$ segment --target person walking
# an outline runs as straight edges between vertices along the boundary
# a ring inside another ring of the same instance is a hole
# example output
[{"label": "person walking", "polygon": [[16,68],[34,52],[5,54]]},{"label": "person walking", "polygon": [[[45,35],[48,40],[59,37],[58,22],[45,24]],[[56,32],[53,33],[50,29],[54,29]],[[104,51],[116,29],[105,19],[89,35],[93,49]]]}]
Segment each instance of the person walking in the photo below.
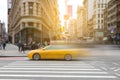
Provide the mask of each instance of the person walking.
[{"label": "person walking", "polygon": [[120,43],[120,34],[118,32],[116,35],[116,44],[119,45]]},{"label": "person walking", "polygon": [[32,51],[33,50],[36,49],[36,43],[34,41],[31,46]]},{"label": "person walking", "polygon": [[21,41],[19,41],[18,46],[18,51],[21,52],[22,45]]},{"label": "person walking", "polygon": [[2,41],[0,39],[0,51],[2,48]]},{"label": "person walking", "polygon": [[4,41],[2,45],[3,45],[3,50],[5,50],[6,46],[6,42]]},{"label": "person walking", "polygon": [[24,52],[25,50],[25,44],[23,43],[21,43],[21,52],[26,53]]}]

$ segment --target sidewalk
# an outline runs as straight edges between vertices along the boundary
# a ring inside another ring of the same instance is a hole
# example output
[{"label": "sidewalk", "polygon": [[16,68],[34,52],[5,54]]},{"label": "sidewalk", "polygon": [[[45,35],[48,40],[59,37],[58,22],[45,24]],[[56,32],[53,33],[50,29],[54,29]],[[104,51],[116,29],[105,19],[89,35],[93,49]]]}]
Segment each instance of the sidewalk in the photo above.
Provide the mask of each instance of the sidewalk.
[{"label": "sidewalk", "polygon": [[[25,51],[25,53],[23,53],[18,51],[18,47],[15,45],[11,44],[7,44],[6,46],[6,50],[0,50],[0,57],[27,57],[27,53],[30,51]],[[90,47],[88,48],[92,48],[93,52],[97,50],[102,50],[100,51],[108,50],[108,54],[111,50],[120,50],[120,47],[117,45],[107,45],[103,44],[105,45],[101,44],[102,45],[98,44],[100,45],[94,45],[94,47]],[[113,54],[113,51],[112,52]]]},{"label": "sidewalk", "polygon": [[0,57],[26,57],[28,52],[29,51],[25,51],[25,53],[23,53],[18,51],[18,47],[12,44],[7,44],[6,46],[6,50],[0,50]]}]

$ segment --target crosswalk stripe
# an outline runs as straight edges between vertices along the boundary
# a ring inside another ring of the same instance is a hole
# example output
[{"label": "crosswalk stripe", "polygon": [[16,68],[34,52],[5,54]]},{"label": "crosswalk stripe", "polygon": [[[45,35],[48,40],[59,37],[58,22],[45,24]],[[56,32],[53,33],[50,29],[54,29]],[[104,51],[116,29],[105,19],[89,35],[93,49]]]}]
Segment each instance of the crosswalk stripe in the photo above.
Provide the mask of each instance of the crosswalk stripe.
[{"label": "crosswalk stripe", "polygon": [[57,77],[55,78],[90,78],[88,79],[93,78],[107,78],[105,79],[118,78],[115,76],[101,76],[87,75],[35,75],[31,74],[33,75],[29,75],[23,74],[24,75],[20,74],[9,74],[3,75],[5,74],[0,74],[0,77],[14,77],[15,78],[20,77],[29,78],[33,78],[34,77],[35,78],[46,77],[50,78],[49,77],[53,78]]},{"label": "crosswalk stripe", "polygon": [[19,64],[11,64],[9,65],[16,66],[23,66],[21,65],[28,66],[35,66],[33,65],[38,66],[49,66],[47,65],[54,66],[66,66],[64,65],[69,66],[92,66],[88,64],[39,64],[41,63],[37,64],[39,63],[33,64],[34,63],[30,64],[32,63],[27,64],[23,64],[21,63]]},{"label": "crosswalk stripe", "polygon": [[[82,62],[76,63],[75,61],[75,63],[70,61],[71,62],[66,62],[66,60],[63,64],[63,62],[56,61],[58,62],[54,61],[50,62],[52,61],[45,62],[47,61],[44,62],[43,60],[43,62],[39,61],[35,62],[37,61],[26,61],[28,62],[24,61],[26,62],[19,61],[15,62],[14,62],[9,65],[39,65],[37,66],[41,65],[39,66],[44,65],[44,66],[49,65],[60,65],[58,66],[62,65],[61,66],[63,65],[74,66],[72,65],[77,66],[89,66],[91,65],[84,62]],[[54,63],[53,64],[53,62],[54,62]]]},{"label": "crosswalk stripe", "polygon": [[8,64],[8,65],[1,68],[0,69],[0,77],[9,77],[14,79],[15,78],[21,78],[25,79],[30,78],[75,78],[92,79],[113,79],[118,77],[113,75],[112,75],[107,72],[102,70],[103,69],[96,68],[96,67],[89,64],[83,63],[79,64],[77,63],[73,63],[73,64],[70,62],[66,63],[66,61],[63,65],[61,62],[55,63],[54,64],[50,62],[51,63],[47,62],[47,63],[43,61],[44,62],[38,63],[40,62],[34,62],[36,63],[32,62],[32,63],[28,61],[29,62],[20,61],[16,61],[18,62],[14,62],[10,64]]},{"label": "crosswalk stripe", "polygon": [[29,79],[0,79],[1,80],[31,80]]},{"label": "crosswalk stripe", "polygon": [[65,68],[96,68],[93,66],[48,66],[50,65],[46,66],[20,66],[16,65],[18,66],[14,65],[15,66],[11,65],[13,66],[3,66],[6,67],[10,67],[8,68],[12,67],[17,68],[22,67],[26,68],[24,67],[32,68],[30,67],[38,68],[43,67],[44,68],[48,67],[53,68],[51,67],[62,68],[60,67]]},{"label": "crosswalk stripe", "polygon": [[65,73],[69,74],[74,73],[79,74],[77,73],[82,74],[109,74],[107,72],[97,71],[98,72],[90,71],[66,71],[68,72],[64,71],[24,71],[26,70],[22,71],[17,71],[19,70],[15,71],[0,71],[0,73],[55,73],[56,74],[61,73]]},{"label": "crosswalk stripe", "polygon": [[37,70],[86,70],[90,71],[91,70],[100,71],[100,69],[96,69],[92,68],[94,69],[90,69],[82,68],[84,69],[80,68],[76,69],[77,68],[73,69],[75,68],[24,68],[20,67],[22,68],[0,68],[0,70],[7,70],[5,69],[14,70],[19,70],[17,69],[22,70],[22,69],[27,70],[32,70],[30,69]]}]

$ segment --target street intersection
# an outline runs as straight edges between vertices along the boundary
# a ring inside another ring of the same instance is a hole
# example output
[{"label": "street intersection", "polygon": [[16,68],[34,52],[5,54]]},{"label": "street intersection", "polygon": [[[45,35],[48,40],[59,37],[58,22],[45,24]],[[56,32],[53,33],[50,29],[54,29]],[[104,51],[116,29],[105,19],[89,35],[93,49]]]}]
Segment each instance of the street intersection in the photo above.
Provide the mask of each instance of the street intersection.
[{"label": "street intersection", "polygon": [[[90,52],[91,56],[70,61],[58,60],[42,60],[36,61],[30,60],[26,57],[27,55],[27,50],[25,53],[21,53],[17,52],[17,48],[12,50],[8,48],[6,48],[6,51],[12,51],[7,53],[9,53],[9,55],[13,55],[8,57],[6,52],[5,56],[1,56],[0,59],[0,80],[20,80],[18,79],[27,80],[120,80],[120,55],[119,50],[120,52],[119,46],[113,45],[98,45],[93,48],[86,48],[90,50]],[[12,45],[7,45],[10,46],[14,46]],[[13,56],[14,54],[16,56]],[[4,52],[3,50],[2,52]]]}]

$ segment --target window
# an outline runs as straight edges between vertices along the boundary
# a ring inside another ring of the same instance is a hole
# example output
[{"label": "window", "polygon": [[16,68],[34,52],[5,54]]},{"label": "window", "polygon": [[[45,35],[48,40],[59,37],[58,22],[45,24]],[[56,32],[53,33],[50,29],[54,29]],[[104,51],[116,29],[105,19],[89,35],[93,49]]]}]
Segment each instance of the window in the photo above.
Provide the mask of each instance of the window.
[{"label": "window", "polygon": [[37,23],[36,27],[39,27],[39,23]]},{"label": "window", "polygon": [[38,16],[38,11],[39,7],[38,3],[36,3],[36,13]]},{"label": "window", "polygon": [[33,26],[33,22],[28,22],[28,26]]},{"label": "window", "polygon": [[98,14],[98,18],[100,18],[100,14]]},{"label": "window", "polygon": [[100,4],[98,4],[98,8],[100,8]]},{"label": "window", "polygon": [[22,25],[22,27],[25,27],[25,22],[23,22]]},{"label": "window", "polygon": [[29,2],[29,15],[33,15],[33,2]]},{"label": "window", "polygon": [[101,20],[101,23],[103,23],[103,20]]},{"label": "window", "polygon": [[26,8],[25,3],[23,3],[24,15],[26,12]]},{"label": "window", "polygon": [[101,14],[101,18],[103,18],[103,14]]},{"label": "window", "polygon": [[100,25],[98,25],[98,29],[100,29]]},{"label": "window", "polygon": [[98,20],[98,23],[100,23],[100,20]]},{"label": "window", "polygon": [[103,4],[101,4],[102,9],[103,8]]}]

